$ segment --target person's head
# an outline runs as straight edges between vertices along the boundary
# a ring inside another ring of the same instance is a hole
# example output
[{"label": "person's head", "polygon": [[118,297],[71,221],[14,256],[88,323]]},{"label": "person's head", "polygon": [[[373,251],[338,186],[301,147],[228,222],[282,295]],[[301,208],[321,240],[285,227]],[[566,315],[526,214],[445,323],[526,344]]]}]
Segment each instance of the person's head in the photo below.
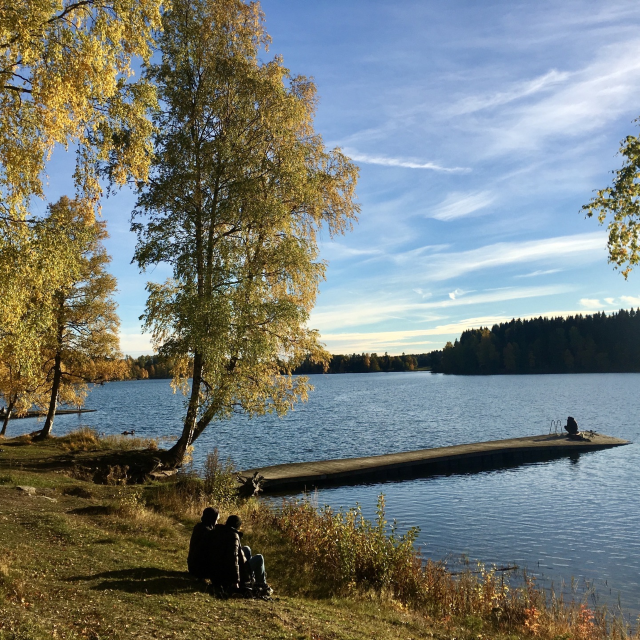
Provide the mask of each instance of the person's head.
[{"label": "person's head", "polygon": [[238,515],[230,515],[226,521],[226,525],[231,527],[237,530],[239,530],[242,525],[242,521]]},{"label": "person's head", "polygon": [[202,523],[206,526],[215,526],[219,516],[219,511],[212,507],[206,507],[203,512],[201,519]]}]

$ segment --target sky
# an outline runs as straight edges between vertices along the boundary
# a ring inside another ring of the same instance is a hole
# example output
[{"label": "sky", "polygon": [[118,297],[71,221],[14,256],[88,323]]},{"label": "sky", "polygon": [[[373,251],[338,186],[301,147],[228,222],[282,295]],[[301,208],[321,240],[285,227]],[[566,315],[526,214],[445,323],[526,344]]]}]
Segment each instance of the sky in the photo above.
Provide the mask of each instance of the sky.
[{"label": "sky", "polygon": [[[611,181],[611,171],[620,167],[619,142],[628,135],[637,135],[640,108],[640,4],[634,2],[475,0],[318,0],[314,1],[262,0],[272,44],[264,60],[280,53],[291,73],[314,77],[320,98],[315,125],[328,148],[339,147],[361,167],[357,191],[361,211],[357,225],[342,237],[321,236],[321,255],[329,267],[308,326],[318,329],[329,352],[421,353],[441,348],[464,330],[519,318],[613,311],[640,306],[640,273],[633,272],[627,280],[607,262],[606,230],[580,208]],[[164,265],[141,275],[131,261],[136,239],[128,227],[136,196],[126,189],[103,201],[103,216],[108,223],[112,273],[117,277],[122,351],[135,356],[153,351],[149,338],[140,332],[147,280],[162,281],[171,274]],[[57,149],[48,165],[48,199],[72,192],[73,155]],[[40,203],[33,210],[42,213],[47,205]]]}]

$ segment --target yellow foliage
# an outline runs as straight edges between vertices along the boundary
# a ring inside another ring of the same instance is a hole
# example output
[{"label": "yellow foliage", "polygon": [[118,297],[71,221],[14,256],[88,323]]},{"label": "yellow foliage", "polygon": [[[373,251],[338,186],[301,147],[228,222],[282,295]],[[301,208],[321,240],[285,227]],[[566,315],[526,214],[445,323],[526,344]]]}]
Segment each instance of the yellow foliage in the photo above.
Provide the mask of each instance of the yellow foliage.
[{"label": "yellow foliage", "polygon": [[160,0],[11,0],[0,7],[0,53],[2,60],[0,91],[0,186],[1,213],[7,222],[26,218],[30,196],[42,196],[42,172],[55,144],[78,144],[75,180],[80,194],[94,205],[102,191],[94,170],[95,160],[111,158],[113,162],[112,178],[120,185],[131,175],[136,181],[146,179],[149,161],[151,125],[147,118],[147,110],[155,104],[155,90],[146,80],[132,81],[132,62],[135,57],[148,60],[152,52],[152,32],[160,26]]},{"label": "yellow foliage", "polygon": [[162,62],[149,67],[148,77],[157,83],[162,109],[156,116],[156,151],[151,169],[152,180],[140,190],[136,213],[146,219],[133,225],[139,239],[135,257],[142,269],[162,261],[174,264],[174,277],[164,283],[150,283],[145,321],[162,353],[176,358],[174,387],[186,389],[187,376],[192,373],[191,395],[183,435],[174,448],[178,461],[211,420],[224,419],[239,409],[253,416],[272,411],[282,416],[311,390],[307,379],[290,375],[297,364],[307,356],[320,363],[330,357],[319,342],[319,333],[306,325],[327,265],[318,259],[317,234],[322,227],[332,234],[348,230],[359,209],[354,200],[358,169],[338,148],[328,152],[312,124],[317,99],[314,85],[308,78],[291,76],[279,56],[267,63],[259,62],[259,49],[269,43],[258,3],[235,0],[178,0],[164,17],[160,43]]}]

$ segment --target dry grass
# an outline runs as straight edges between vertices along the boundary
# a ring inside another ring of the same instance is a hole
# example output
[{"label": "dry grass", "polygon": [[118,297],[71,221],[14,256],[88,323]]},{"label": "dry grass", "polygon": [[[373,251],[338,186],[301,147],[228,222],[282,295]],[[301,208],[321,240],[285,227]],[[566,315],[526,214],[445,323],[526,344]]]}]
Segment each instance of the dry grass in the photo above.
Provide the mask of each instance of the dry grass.
[{"label": "dry grass", "polygon": [[69,452],[88,451],[110,450],[119,451],[144,449],[157,450],[159,444],[157,439],[149,438],[139,438],[121,435],[99,435],[97,431],[89,427],[80,427],[80,428],[68,434],[57,439],[62,449]]}]

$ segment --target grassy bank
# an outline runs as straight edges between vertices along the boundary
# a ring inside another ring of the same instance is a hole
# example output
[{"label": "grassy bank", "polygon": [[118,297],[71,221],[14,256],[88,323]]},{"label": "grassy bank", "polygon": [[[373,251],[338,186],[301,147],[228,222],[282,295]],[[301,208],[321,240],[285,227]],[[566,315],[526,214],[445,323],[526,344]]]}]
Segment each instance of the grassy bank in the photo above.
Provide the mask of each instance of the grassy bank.
[{"label": "grassy bank", "polygon": [[[0,639],[81,638],[294,638],[316,640],[370,638],[505,638],[528,637],[586,640],[627,636],[624,627],[583,606],[551,601],[531,584],[510,588],[492,569],[453,577],[440,564],[422,564],[413,547],[413,533],[400,537],[387,525],[382,502],[377,521],[367,522],[357,510],[336,513],[309,505],[288,503],[271,510],[254,500],[237,504],[225,465],[211,458],[202,479],[189,474],[161,483],[127,485],[125,468],[134,468],[137,458],[152,459],[154,443],[115,438],[104,441],[87,432],[36,444],[25,438],[0,441]],[[273,600],[217,600],[185,573],[189,535],[204,505],[212,502],[221,507],[223,517],[237,511],[245,522],[245,543],[265,556],[269,579],[275,591]]]}]

